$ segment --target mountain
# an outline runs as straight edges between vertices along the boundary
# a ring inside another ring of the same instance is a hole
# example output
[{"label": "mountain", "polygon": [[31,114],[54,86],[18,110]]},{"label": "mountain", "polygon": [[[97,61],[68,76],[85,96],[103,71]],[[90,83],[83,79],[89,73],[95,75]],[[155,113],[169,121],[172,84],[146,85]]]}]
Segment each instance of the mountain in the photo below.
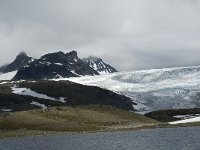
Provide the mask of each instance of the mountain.
[{"label": "mountain", "polygon": [[0,68],[0,80],[19,80],[23,79],[28,80],[37,80],[61,78],[76,77],[88,75],[90,76],[102,74],[109,73],[117,72],[116,69],[105,63],[104,63],[102,59],[95,57],[90,57],[82,59],[79,58],[76,51],[72,51],[66,54],[60,51],[59,52],[51,53],[44,55],[38,59],[35,59],[31,57],[27,56],[25,52],[21,52],[12,63],[4,65]]},{"label": "mountain", "polygon": [[81,59],[86,63],[92,68],[98,72],[99,74],[103,74],[117,72],[117,70],[104,62],[101,58],[96,58],[98,57],[89,56],[91,57]]},{"label": "mountain", "polygon": [[109,105],[120,109],[127,110],[134,110],[133,103],[131,99],[125,96],[117,94],[111,91],[92,86],[87,86],[75,83],[68,81],[61,81],[57,82],[47,80],[49,81],[33,81],[35,82],[29,81],[9,81],[6,83],[0,84],[0,112],[28,110],[32,109],[41,108],[45,109],[45,108],[53,106],[65,106],[88,105],[95,104],[102,105]]},{"label": "mountain", "polygon": [[17,73],[13,79],[16,80],[25,79],[33,79],[35,80],[59,78],[71,77],[75,77],[88,75],[92,76],[95,75],[99,75],[99,73],[93,69],[84,62],[79,58],[78,59],[77,53],[76,51],[72,51],[66,54],[60,51],[61,52],[51,53],[47,54],[27,65],[20,68]]},{"label": "mountain", "polygon": [[15,59],[12,63],[4,65],[1,67],[0,68],[0,72],[2,73],[6,73],[18,70],[19,69],[24,66],[25,66],[35,60],[31,57],[28,57],[26,53],[25,52],[21,52]]},{"label": "mountain", "polygon": [[71,78],[66,80],[68,80],[82,84],[88,85],[92,85],[100,87],[106,89],[125,95],[129,97],[136,103],[135,109],[140,113],[144,113],[158,110],[169,109],[179,109],[200,107],[200,66],[194,66],[190,67],[172,68],[157,69],[137,71],[125,72],[117,72],[117,73],[100,76],[89,77]]}]

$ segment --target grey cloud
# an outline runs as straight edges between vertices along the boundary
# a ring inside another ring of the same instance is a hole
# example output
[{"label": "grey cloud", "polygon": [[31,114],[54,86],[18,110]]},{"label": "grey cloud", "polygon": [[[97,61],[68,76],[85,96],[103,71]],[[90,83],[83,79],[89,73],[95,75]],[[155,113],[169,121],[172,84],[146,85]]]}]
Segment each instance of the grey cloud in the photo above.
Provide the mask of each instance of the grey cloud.
[{"label": "grey cloud", "polygon": [[30,56],[38,57],[46,53],[61,50],[67,52],[71,50],[77,50],[80,57],[85,57],[89,55],[93,55],[101,57],[107,62],[111,64],[120,70],[135,70],[155,68],[196,65],[200,65],[200,60],[198,57],[200,54],[200,1],[196,0],[125,0],[121,1],[117,0],[61,0],[57,1],[51,0],[0,0],[0,65],[12,61],[17,54],[24,49]]}]

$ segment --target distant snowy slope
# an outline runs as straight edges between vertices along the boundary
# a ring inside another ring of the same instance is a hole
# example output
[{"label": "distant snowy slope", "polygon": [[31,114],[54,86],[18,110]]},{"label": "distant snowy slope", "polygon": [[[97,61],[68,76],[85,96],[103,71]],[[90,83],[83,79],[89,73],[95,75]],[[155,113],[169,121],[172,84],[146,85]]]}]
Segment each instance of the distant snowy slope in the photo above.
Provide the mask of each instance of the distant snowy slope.
[{"label": "distant snowy slope", "polygon": [[1,73],[0,76],[0,80],[10,80],[16,75],[17,71],[14,71],[6,73]]},{"label": "distant snowy slope", "polygon": [[176,124],[187,123],[196,122],[200,122],[200,117],[195,117],[187,119],[171,122],[168,123],[170,124]]},{"label": "distant snowy slope", "polygon": [[121,72],[105,75],[91,77],[87,77],[73,78],[65,79],[71,81],[87,85],[94,85],[120,93],[128,96],[134,100],[138,105],[134,107],[141,113],[164,109],[187,108],[200,107],[200,66],[194,66],[192,67],[176,68],[172,68],[158,69],[138,71],[128,72]]}]

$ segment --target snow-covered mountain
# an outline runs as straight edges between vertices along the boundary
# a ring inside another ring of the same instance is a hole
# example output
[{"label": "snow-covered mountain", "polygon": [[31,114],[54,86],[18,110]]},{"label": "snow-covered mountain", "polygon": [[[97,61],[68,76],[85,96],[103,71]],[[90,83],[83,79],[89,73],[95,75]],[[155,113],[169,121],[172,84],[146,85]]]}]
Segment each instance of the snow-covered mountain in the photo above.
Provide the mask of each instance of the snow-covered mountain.
[{"label": "snow-covered mountain", "polygon": [[31,57],[28,57],[25,52],[21,52],[12,63],[4,65],[0,68],[0,80],[8,80],[15,79],[13,80],[30,79],[36,79],[34,80],[43,79],[63,78],[70,77],[76,77],[88,75],[90,76],[97,75],[105,73],[112,73],[117,71],[114,68],[107,64],[102,61],[102,59],[94,57],[89,57],[84,59],[80,59],[77,55],[77,51],[72,51],[66,54],[60,51],[53,53],[49,53],[43,56],[38,59],[35,59]]},{"label": "snow-covered mountain", "polygon": [[41,79],[63,78],[64,77],[78,77],[84,75],[98,75],[99,73],[90,67],[79,58],[78,59],[77,53],[76,51],[72,51],[66,54],[60,51],[61,52],[50,53],[45,55],[38,59],[34,61],[30,64],[23,67],[19,69],[17,73],[13,79],[16,80],[25,79],[32,79],[36,80]]},{"label": "snow-covered mountain", "polygon": [[98,72],[100,74],[105,74],[110,73],[117,72],[117,70],[104,62],[101,58],[91,56],[87,58],[83,58],[82,60],[86,63],[92,68]]},{"label": "snow-covered mountain", "polygon": [[72,51],[66,54],[60,51],[61,52],[49,53],[47,54],[38,59],[35,59],[31,57],[28,57],[25,52],[21,52],[12,63],[4,65],[0,68],[0,80],[10,80],[12,79],[17,80],[21,80],[26,79],[28,80],[33,79],[37,80],[40,79],[47,79],[69,77],[77,77],[87,75],[99,75],[99,73],[84,62],[79,58],[78,59],[77,53],[76,51]]},{"label": "snow-covered mountain", "polygon": [[66,80],[68,80],[79,83],[87,85],[92,85],[111,90],[121,94],[123,94],[129,97],[136,103],[138,104],[133,107],[139,112],[142,113],[158,110],[165,109],[188,108],[200,107],[200,66],[192,66],[194,67],[174,68],[158,69],[138,71],[126,72],[119,72],[111,74],[91,77],[70,78]]}]

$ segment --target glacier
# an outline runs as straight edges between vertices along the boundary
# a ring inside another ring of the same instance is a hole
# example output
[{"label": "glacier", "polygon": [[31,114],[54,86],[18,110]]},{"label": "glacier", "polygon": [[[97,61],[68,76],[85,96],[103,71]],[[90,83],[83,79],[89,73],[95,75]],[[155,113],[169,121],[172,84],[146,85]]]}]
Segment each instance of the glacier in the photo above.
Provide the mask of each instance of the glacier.
[{"label": "glacier", "polygon": [[56,80],[67,80],[78,83],[86,85],[96,86],[113,91],[117,93],[125,95],[131,98],[135,104],[136,103],[138,104],[133,106],[137,111],[137,112],[142,114],[153,111],[167,109],[191,108],[200,107],[200,66],[193,66],[189,67],[168,68],[137,71],[121,72],[114,73],[105,75],[91,76],[77,77],[58,79]]}]

